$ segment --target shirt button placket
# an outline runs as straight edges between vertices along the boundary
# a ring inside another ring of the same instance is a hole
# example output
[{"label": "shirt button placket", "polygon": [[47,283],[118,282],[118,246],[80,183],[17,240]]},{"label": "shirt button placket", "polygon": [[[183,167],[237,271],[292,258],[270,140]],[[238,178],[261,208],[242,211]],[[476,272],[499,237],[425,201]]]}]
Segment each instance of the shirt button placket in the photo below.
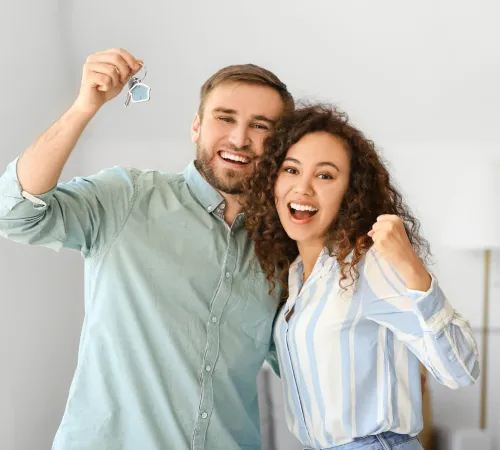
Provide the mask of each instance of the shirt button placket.
[{"label": "shirt button placket", "polygon": [[207,343],[205,355],[202,363],[201,380],[201,388],[202,396],[200,400],[199,418],[196,426],[192,449],[195,450],[201,450],[206,448],[205,438],[213,408],[214,400],[213,384],[212,379],[220,349],[220,331],[219,326],[222,313],[231,293],[231,285],[233,273],[236,269],[236,262],[237,252],[236,243],[234,238],[231,234],[227,242],[228,245],[226,259],[226,265],[222,274],[222,281],[215,295],[207,325]]}]

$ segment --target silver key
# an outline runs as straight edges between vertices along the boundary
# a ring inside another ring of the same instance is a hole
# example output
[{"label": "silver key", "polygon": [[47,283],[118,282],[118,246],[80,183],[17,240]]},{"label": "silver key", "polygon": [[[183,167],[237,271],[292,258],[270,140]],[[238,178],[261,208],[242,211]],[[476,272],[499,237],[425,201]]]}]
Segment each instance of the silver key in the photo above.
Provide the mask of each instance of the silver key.
[{"label": "silver key", "polygon": [[124,106],[127,107],[129,105],[131,97],[130,90],[129,92],[128,90],[127,95]]},{"label": "silver key", "polygon": [[128,82],[128,90],[127,95],[124,106],[127,107],[130,102],[135,103],[143,102],[150,100],[150,87],[141,82],[147,76],[147,69],[143,66],[145,73],[143,77],[139,78],[135,76],[131,78]]},{"label": "silver key", "polygon": [[135,85],[140,82],[138,78],[136,77],[132,77],[128,82],[128,88],[127,95],[124,106],[127,107],[129,104],[132,97],[132,96],[131,92]]}]

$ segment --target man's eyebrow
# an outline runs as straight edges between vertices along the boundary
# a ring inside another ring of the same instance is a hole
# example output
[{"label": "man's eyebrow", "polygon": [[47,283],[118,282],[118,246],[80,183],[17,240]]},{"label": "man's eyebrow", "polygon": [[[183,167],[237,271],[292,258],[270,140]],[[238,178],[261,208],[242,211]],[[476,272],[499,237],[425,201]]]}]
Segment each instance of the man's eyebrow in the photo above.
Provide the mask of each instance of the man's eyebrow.
[{"label": "man's eyebrow", "polygon": [[[237,111],[233,109],[221,107],[217,107],[213,109],[214,114],[218,112],[230,115],[236,115]],[[256,115],[251,117],[254,120],[263,121],[268,123],[274,126],[276,124],[276,120],[271,119],[263,115]]]},{"label": "man's eyebrow", "polygon": [[256,115],[258,116],[253,116],[253,119],[256,120],[267,122],[272,125],[274,126],[276,124],[276,120],[271,119],[263,115]]},{"label": "man's eyebrow", "polygon": [[221,107],[217,107],[213,109],[213,112],[222,112],[226,114],[235,114],[237,113],[236,110]]}]

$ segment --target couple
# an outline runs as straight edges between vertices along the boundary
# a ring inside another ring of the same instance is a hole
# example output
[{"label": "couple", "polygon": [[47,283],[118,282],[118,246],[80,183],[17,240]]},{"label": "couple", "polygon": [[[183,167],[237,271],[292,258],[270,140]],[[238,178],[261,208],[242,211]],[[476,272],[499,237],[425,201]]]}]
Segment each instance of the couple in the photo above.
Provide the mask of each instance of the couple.
[{"label": "couple", "polygon": [[334,109],[318,105],[297,108],[285,85],[271,72],[253,65],[229,66],[214,74],[201,88],[199,110],[191,126],[192,138],[197,148],[196,159],[180,175],[117,167],[63,184],[58,182],[62,169],[86,126],[104,104],[118,95],[143,62],[121,48],[90,55],[85,64],[80,92],[72,107],[11,164],[0,179],[0,234],[15,241],[57,249],[64,247],[80,251],[85,259],[85,314],[77,366],[62,420],[52,450],[261,449],[256,376],[266,358],[283,380],[288,427],[306,447],[316,449],[420,449],[416,434],[422,429],[419,359],[442,384],[453,388],[474,383],[478,376],[477,349],[468,323],[455,312],[422,262],[428,246],[418,234],[418,223],[409,213],[371,143]]}]

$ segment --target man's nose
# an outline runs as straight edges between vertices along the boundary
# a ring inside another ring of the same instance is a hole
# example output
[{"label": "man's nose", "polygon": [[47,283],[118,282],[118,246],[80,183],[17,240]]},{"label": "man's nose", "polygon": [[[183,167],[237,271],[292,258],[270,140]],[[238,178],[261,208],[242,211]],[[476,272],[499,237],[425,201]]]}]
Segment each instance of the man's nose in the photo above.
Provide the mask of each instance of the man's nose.
[{"label": "man's nose", "polygon": [[245,126],[237,126],[233,128],[229,138],[230,143],[238,149],[247,149],[250,145],[250,140],[248,132],[248,128]]}]

